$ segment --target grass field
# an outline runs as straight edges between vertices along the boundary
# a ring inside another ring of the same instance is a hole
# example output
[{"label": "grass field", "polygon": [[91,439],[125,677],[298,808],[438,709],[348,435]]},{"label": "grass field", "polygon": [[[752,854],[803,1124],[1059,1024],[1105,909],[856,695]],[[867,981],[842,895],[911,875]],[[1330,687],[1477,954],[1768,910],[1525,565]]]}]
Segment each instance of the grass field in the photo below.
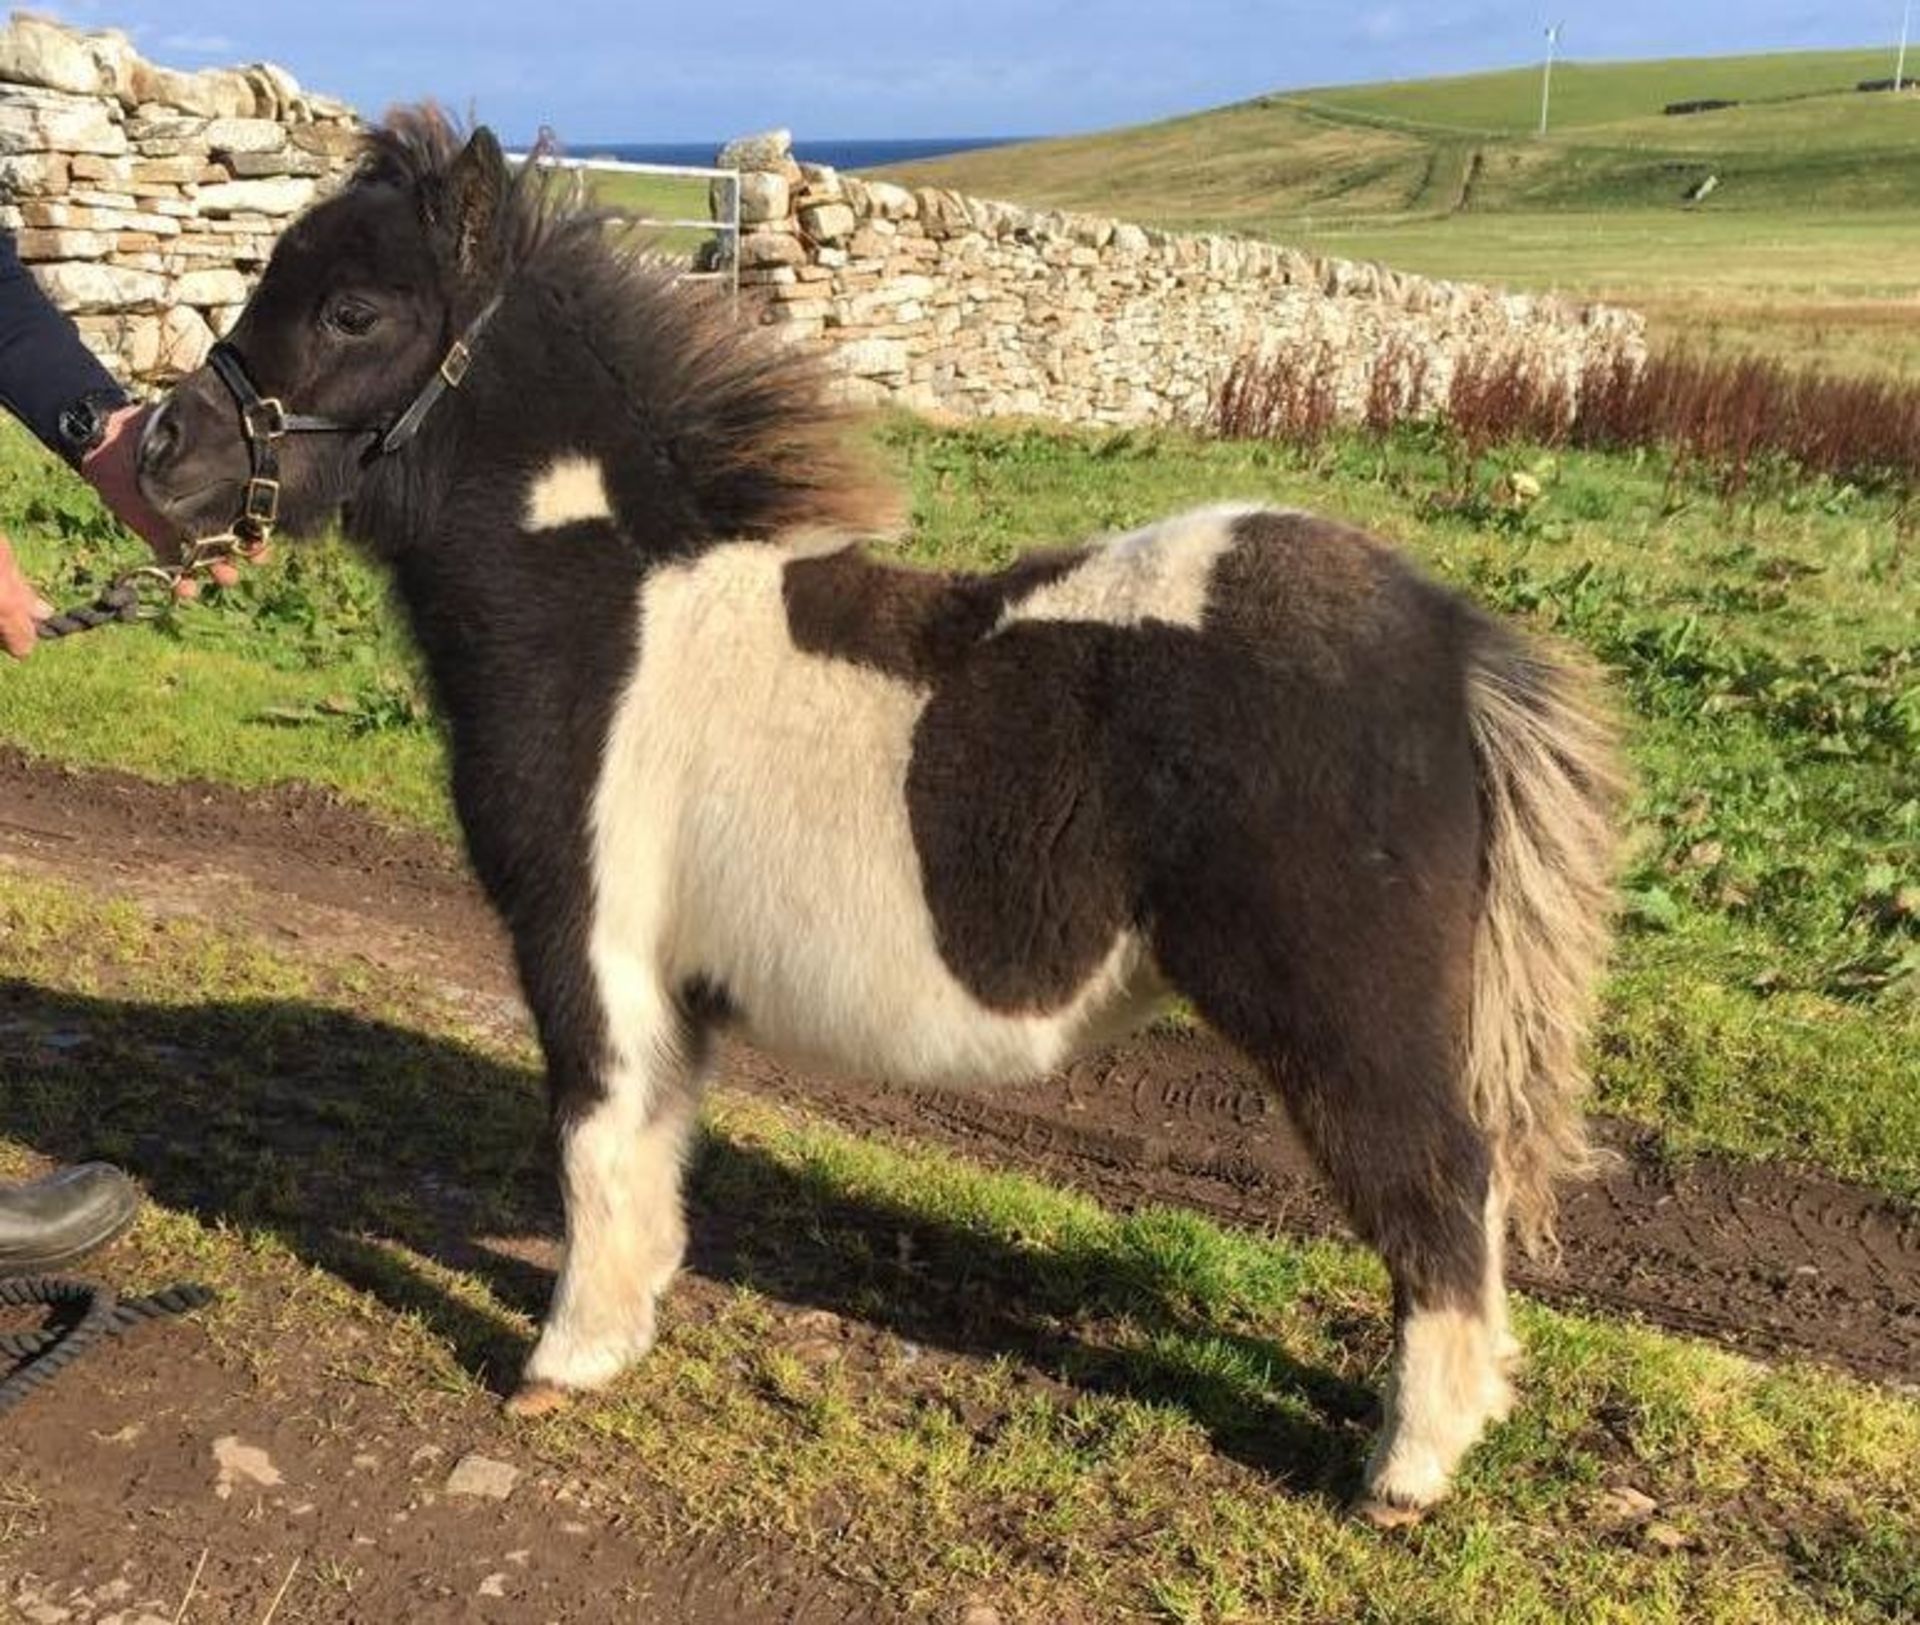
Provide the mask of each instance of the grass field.
[{"label": "grass field", "polygon": [[[1889,49],[1799,52],[1610,63],[1563,62],[1556,65],[1553,89],[1553,123],[1563,129],[1610,126],[1654,116],[1667,104],[1688,100],[1721,99],[1755,103],[1796,101],[1852,90],[1857,83],[1891,75],[1894,53]],[[1530,68],[1408,81],[1392,81],[1303,92],[1300,99],[1314,106],[1405,124],[1467,130],[1487,134],[1531,135],[1540,113],[1540,74]]]},{"label": "grass field", "polygon": [[704,228],[663,224],[672,221],[703,221],[710,218],[708,182],[695,178],[611,172],[591,172],[591,190],[597,203],[638,220],[663,251],[675,254],[690,254],[712,234]]},{"label": "grass field", "polygon": [[1440,277],[1479,281],[1496,274],[1505,283],[1630,304],[1648,315],[1653,342],[1681,343],[1710,352],[1773,354],[1836,371],[1920,376],[1920,212],[1784,215],[1778,218],[1656,210],[1618,210],[1591,214],[1507,212],[1385,222],[1302,220],[1286,235],[1306,248],[1347,259],[1376,260]]},{"label": "grass field", "polygon": [[[1889,500],[1782,474],[1731,513],[1706,491],[1672,487],[1656,460],[1511,452],[1502,462],[1539,468],[1547,494],[1524,514],[1481,499],[1460,508],[1435,503],[1447,479],[1442,450],[1424,435],[1344,440],[1308,458],[1273,446],[1208,444],[1174,436],[1094,436],[993,429],[934,431],[900,419],[880,431],[880,450],[912,483],[915,519],[903,555],[938,565],[999,564],[1027,547],[1133,524],[1184,504],[1244,496],[1338,512],[1401,539],[1440,573],[1492,604],[1584,642],[1610,667],[1633,714],[1632,751],[1641,776],[1629,928],[1612,991],[1601,1072],[1604,1105],[1661,1127],[1674,1143],[1799,1158],[1920,1193],[1920,1091],[1912,1087],[1920,1013],[1914,860],[1920,820],[1910,769],[1920,730],[1914,543]],[[293,550],[231,594],[148,629],[89,635],[4,673],[4,736],[55,758],[109,763],[161,778],[195,773],[252,785],[301,777],[330,783],[394,819],[446,831],[440,744],[381,586],[343,552]],[[0,521],[58,597],[84,596],[110,556],[104,523],[17,434],[7,439]]]},{"label": "grass field", "polygon": [[[692,1173],[693,1202],[719,1236],[668,1304],[660,1347],[603,1401],[495,1437],[648,1542],[721,1534],[797,1554],[908,1615],[954,1619],[956,1598],[984,1599],[1007,1621],[1255,1625],[1282,1621],[1877,1623],[1913,1618],[1920,1565],[1920,1400],[1792,1362],[1769,1367],[1602,1317],[1517,1305],[1529,1357],[1522,1408],[1468,1460],[1456,1502],[1402,1539],[1383,1539],[1346,1517],[1392,1335],[1384,1276],[1371,1257],[1343,1244],[1260,1239],[1169,1208],[1118,1214],[1068,1191],[721,1091],[709,1109]],[[1669,1149],[1792,1159],[1920,1197],[1920,586],[1912,517],[1889,496],[1767,469],[1735,506],[1648,456],[1496,451],[1463,494],[1437,431],[1337,437],[1318,449],[884,419],[874,446],[913,494],[903,560],[972,568],[1203,501],[1256,498],[1342,514],[1392,537],[1481,601],[1591,650],[1616,687],[1638,776],[1623,929],[1595,1055],[1599,1106],[1656,1128]],[[553,1234],[537,1062],[524,1040],[422,980],[0,869],[0,1177],[86,1153],[125,1157],[157,1199],[112,1265],[115,1280],[206,1279],[226,1294],[207,1318],[207,1359],[283,1420],[277,1455],[355,1435],[343,1396],[383,1396],[408,1430],[399,1453],[468,1448],[528,1348],[547,1279],[515,1245]],[[318,780],[398,824],[450,835],[442,746],[405,633],[377,575],[338,545],[286,546],[235,590],[0,667],[0,738],[53,759],[252,785]],[[50,597],[80,600],[137,551],[71,478],[10,425],[0,432],[0,523]],[[349,1618],[374,1552],[288,1534],[307,1560],[281,1619]],[[46,1492],[0,1472],[0,1575],[33,1568]],[[1462,217],[1512,235],[1478,248],[1522,264],[1525,215]],[[1542,483],[1537,502],[1502,499],[1499,475],[1524,468]],[[633,193],[630,208],[678,213],[684,197]],[[1718,219],[1722,286],[1742,230]]]},{"label": "grass field", "polygon": [[677,256],[689,256],[713,234],[706,227],[683,224],[711,219],[707,181],[696,177],[600,170],[577,171],[577,181],[596,204],[615,215],[632,220],[645,239],[662,252]]},{"label": "grass field", "polygon": [[[859,1582],[904,1616],[955,1619],[955,1597],[988,1598],[1005,1619],[1055,1622],[1602,1621],[1741,1625],[1910,1618],[1920,1521],[1920,1403],[1809,1367],[1766,1368],[1684,1341],[1521,1303],[1516,1324],[1530,1351],[1524,1408],[1471,1457],[1455,1502],[1405,1539],[1385,1540],[1344,1515],[1391,1336],[1383,1276],[1372,1259],[1342,1245],[1262,1241],[1169,1209],[1120,1216],[1058,1189],[901,1144],[865,1140],[723,1092],[710,1109],[691,1178],[695,1209],[724,1218],[722,1250],[670,1299],[661,1344],[611,1395],[495,1444],[568,1481],[570,1509],[596,1507],[662,1535],[715,1530],[772,1540]],[[450,1208],[464,1233],[511,1237],[548,1226],[539,1077],[525,1047],[480,1030],[425,988],[354,965],[297,961],[242,935],[0,873],[0,986],[23,987],[0,1034],[0,1176],[25,1168],[24,1145],[134,1155],[159,1195],[115,1265],[130,1280],[196,1277],[225,1290],[207,1325],[213,1355],[279,1414],[278,1457],[357,1431],[340,1394],[395,1396],[414,1442],[473,1439],[487,1394],[526,1354],[543,1281],[510,1251],[446,1252]],[[356,1578],[381,1559],[370,1542],[314,1545],[287,1618],[351,1618]],[[33,1565],[35,1493],[0,1480],[0,1567]],[[35,1044],[42,1029],[86,1034],[80,1053]],[[1649,1497],[1657,1523],[1618,1508],[1621,1488]],[[247,1550],[276,1540],[272,1513]]]},{"label": "grass field", "polygon": [[[1610,297],[1648,308],[1658,334],[1727,347],[1758,347],[1848,368],[1910,370],[1920,367],[1920,231],[1920,97],[1854,94],[1855,82],[1891,72],[1890,53],[1844,52],[1622,64],[1564,64],[1556,73],[1554,132],[1536,138],[1538,76],[1531,70],[1282,94],[1149,126],[968,154],[900,168],[898,179],[1184,227],[1245,231],[1429,274]],[[1662,116],[1666,102],[1697,97],[1743,98],[1744,106],[1684,117]],[[1700,208],[1682,207],[1682,191],[1711,172],[1720,187]]]}]

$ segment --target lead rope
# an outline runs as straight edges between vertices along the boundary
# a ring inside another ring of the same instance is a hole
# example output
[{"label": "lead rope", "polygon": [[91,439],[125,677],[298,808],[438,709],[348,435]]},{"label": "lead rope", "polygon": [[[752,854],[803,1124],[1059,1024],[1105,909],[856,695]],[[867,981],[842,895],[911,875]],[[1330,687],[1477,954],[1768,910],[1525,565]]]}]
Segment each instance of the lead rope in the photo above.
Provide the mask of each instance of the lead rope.
[{"label": "lead rope", "polygon": [[[182,581],[206,574],[216,562],[247,554],[247,543],[231,533],[202,539],[189,544],[180,562],[173,565],[141,565],[115,576],[90,603],[70,607],[36,623],[36,632],[42,641],[57,639],[109,625],[133,622],[159,614]],[[154,596],[160,607],[148,608],[143,597]]]},{"label": "lead rope", "polygon": [[50,1307],[56,1309],[80,1306],[80,1316],[63,1330],[50,1327],[22,1333],[0,1334],[0,1355],[13,1359],[15,1367],[0,1382],[0,1416],[49,1383],[97,1345],[151,1320],[183,1315],[213,1303],[218,1295],[202,1284],[182,1283],[145,1296],[120,1300],[109,1287],[67,1278],[44,1276],[0,1280],[0,1308]]},{"label": "lead rope", "polygon": [[36,623],[36,635],[44,641],[68,636],[107,625],[138,620],[142,614],[139,590],[132,582],[115,579],[90,603],[70,607]]}]

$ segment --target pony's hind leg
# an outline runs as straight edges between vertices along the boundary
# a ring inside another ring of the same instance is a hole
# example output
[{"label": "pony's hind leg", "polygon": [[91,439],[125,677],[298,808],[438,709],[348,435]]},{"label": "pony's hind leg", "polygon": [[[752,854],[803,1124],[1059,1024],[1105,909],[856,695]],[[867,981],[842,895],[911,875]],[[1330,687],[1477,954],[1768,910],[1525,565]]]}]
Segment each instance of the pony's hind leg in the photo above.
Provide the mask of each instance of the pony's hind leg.
[{"label": "pony's hind leg", "polygon": [[613,1055],[583,1078],[568,1078],[556,1067],[553,1083],[566,1223],[565,1256],[545,1322],[508,1409],[534,1415],[561,1406],[570,1394],[603,1387],[652,1346],[658,1302],[683,1260],[687,1239],[681,1189],[686,1151],[696,1114],[704,1042],[667,1020],[656,1040],[616,1046]]},{"label": "pony's hind leg", "polygon": [[1512,1403],[1503,1367],[1512,1351],[1502,1275],[1504,1204],[1496,1187],[1492,1139],[1472,1116],[1460,1070],[1459,990],[1451,984],[1444,920],[1404,920],[1366,943],[1366,953],[1343,958],[1336,933],[1321,936],[1319,953],[1279,938],[1260,946],[1259,927],[1238,937],[1162,934],[1162,963],[1209,1023],[1255,1061],[1272,1082],[1360,1238],[1381,1253],[1393,1283],[1395,1342],[1381,1432],[1365,1471],[1362,1510],[1382,1522],[1424,1509],[1444,1497],[1459,1463],[1490,1422],[1505,1417]]},{"label": "pony's hind leg", "polygon": [[1365,1471],[1361,1511],[1376,1522],[1392,1523],[1417,1514],[1446,1496],[1459,1463],[1490,1423],[1506,1418],[1513,1400],[1504,1370],[1513,1347],[1507,1326],[1503,1269],[1503,1208],[1495,1192],[1491,1151],[1487,1138],[1449,1087],[1405,1079],[1396,1099],[1368,1098],[1370,1091],[1350,1074],[1318,1091],[1307,1111],[1296,1111],[1356,1229],[1382,1255],[1392,1282],[1395,1343],[1383,1400],[1383,1423]]},{"label": "pony's hind leg", "polygon": [[1446,1496],[1459,1463],[1490,1423],[1506,1419],[1513,1401],[1506,1373],[1518,1350],[1507,1327],[1501,1239],[1491,1228],[1500,1206],[1480,1177],[1463,1168],[1456,1178],[1441,1174],[1430,1191],[1381,1192],[1394,1209],[1378,1242],[1394,1284],[1395,1347],[1384,1397],[1382,1427],[1367,1465],[1361,1513],[1380,1525],[1405,1521]]}]

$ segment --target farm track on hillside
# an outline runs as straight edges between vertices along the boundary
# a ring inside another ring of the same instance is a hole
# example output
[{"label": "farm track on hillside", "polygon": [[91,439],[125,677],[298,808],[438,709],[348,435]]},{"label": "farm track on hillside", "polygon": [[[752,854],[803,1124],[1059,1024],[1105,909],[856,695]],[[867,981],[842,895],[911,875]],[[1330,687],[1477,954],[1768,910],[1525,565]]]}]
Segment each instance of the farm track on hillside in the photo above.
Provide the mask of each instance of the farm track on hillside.
[{"label": "farm track on hillside", "polygon": [[[255,794],[212,785],[155,785],[120,774],[53,768],[0,748],[0,862],[170,911],[241,924],[298,952],[354,955],[437,982],[498,1020],[518,1017],[501,934],[454,853],[425,835],[394,832],[321,790],[296,787]],[[1620,1157],[1610,1174],[1569,1196],[1560,1221],[1565,1260],[1554,1270],[1519,1264],[1515,1282],[1541,1299],[1617,1312],[1757,1353],[1811,1356],[1881,1381],[1920,1382],[1920,1211],[1897,1197],[1804,1170],[1709,1156],[1670,1161],[1644,1129],[1608,1122],[1603,1132]],[[1120,1208],[1170,1203],[1269,1234],[1339,1234],[1342,1227],[1276,1104],[1232,1053],[1207,1037],[1152,1035],[1017,1092],[915,1088],[796,1073],[740,1046],[731,1046],[720,1071],[723,1085],[821,1112],[853,1128],[911,1137],[1078,1187]]]}]

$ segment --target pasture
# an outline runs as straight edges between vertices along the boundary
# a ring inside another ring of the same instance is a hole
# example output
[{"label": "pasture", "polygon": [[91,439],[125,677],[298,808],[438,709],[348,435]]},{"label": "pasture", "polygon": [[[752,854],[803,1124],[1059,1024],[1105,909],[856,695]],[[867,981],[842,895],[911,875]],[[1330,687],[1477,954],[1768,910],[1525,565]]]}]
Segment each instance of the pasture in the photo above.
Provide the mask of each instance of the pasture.
[{"label": "pasture", "polygon": [[[1875,1378],[1913,1372],[1913,1197],[1920,1192],[1920,902],[1914,539],[1897,497],[1777,472],[1732,505],[1659,460],[1503,447],[1463,499],[1435,435],[1340,436],[1313,450],[1011,427],[942,429],[890,418],[873,435],[914,498],[903,559],[972,567],[1224,496],[1316,507],[1379,529],[1488,604],[1585,645],[1614,679],[1639,780],[1625,927],[1596,1055],[1600,1100],[1629,1171],[1570,1233],[1570,1269],[1524,1276],[1518,1316],[1530,1356],[1521,1409],[1469,1462],[1459,1498],[1408,1535],[1387,1539],[1344,1518],[1390,1333],[1382,1275],[1281,1172],[1232,1161],[1256,1109],[1189,1032],[1067,1079],[1055,1111],[845,1089],[730,1054],[696,1155],[692,1278],[669,1303],[661,1347],[605,1401],[530,1425],[496,1415],[546,1296],[556,1219],[534,1061],[496,941],[448,854],[441,743],[383,584],[338,547],[288,548],[236,588],[141,627],[88,634],[0,674],[0,746],[17,748],[0,801],[0,1171],[91,1152],[125,1158],[157,1203],[109,1266],[129,1287],[192,1274],[227,1291],[215,1312],[109,1349],[0,1438],[0,1573],[102,1584],[118,1565],[170,1616],[204,1550],[203,1605],[256,1618],[285,1580],[278,1619],[588,1617],[610,1600],[715,1619],[1890,1620],[1910,1615],[1920,1563],[1920,1404]],[[91,502],[11,429],[0,440],[0,522],[54,598],[84,597],[129,551]],[[1588,1263],[1639,1209],[1692,1211],[1715,1190],[1738,1220],[1633,1256],[1609,1298]],[[265,1446],[283,1483],[204,1489],[216,1436]],[[449,1490],[455,1459],[474,1450],[520,1471],[499,1504]],[[1748,1294],[1715,1310],[1687,1248],[1731,1247],[1718,1272]],[[65,1450],[99,1494],[83,1503],[34,1467]],[[129,1442],[145,1438],[172,1489],[143,1489]],[[1510,470],[1539,478],[1536,502],[1499,495]],[[1780,1352],[1761,1365],[1687,1332]]]},{"label": "pasture", "polygon": [[[1649,311],[1657,337],[1728,349],[1756,348],[1847,369],[1911,371],[1920,361],[1913,336],[1914,207],[1920,174],[1920,97],[1856,93],[1855,82],[1892,72],[1890,53],[1854,52],[1616,64],[1564,63],[1555,71],[1555,120],[1547,138],[1535,136],[1540,78],[1535,70],[1277,94],[1152,125],[958,156],[900,168],[895,179],[1172,226],[1247,231],[1350,259],[1378,259],[1405,270],[1618,300]],[[1679,117],[1662,115],[1667,102],[1710,97],[1740,100],[1737,107]],[[1704,205],[1683,208],[1682,192],[1711,172],[1720,184]]]},{"label": "pasture", "polygon": [[[697,177],[614,170],[582,170],[576,179],[594,205],[621,219],[633,222],[638,233],[660,252],[677,256],[691,254],[712,236],[707,230],[664,224],[673,221],[703,221],[710,218],[709,183]],[[589,151],[569,155],[591,160],[594,155]]]},{"label": "pasture", "polygon": [[612,171],[587,172],[591,194],[597,205],[636,221],[660,251],[675,254],[692,254],[711,234],[698,229],[650,224],[655,222],[709,219],[708,183],[697,178]]}]

